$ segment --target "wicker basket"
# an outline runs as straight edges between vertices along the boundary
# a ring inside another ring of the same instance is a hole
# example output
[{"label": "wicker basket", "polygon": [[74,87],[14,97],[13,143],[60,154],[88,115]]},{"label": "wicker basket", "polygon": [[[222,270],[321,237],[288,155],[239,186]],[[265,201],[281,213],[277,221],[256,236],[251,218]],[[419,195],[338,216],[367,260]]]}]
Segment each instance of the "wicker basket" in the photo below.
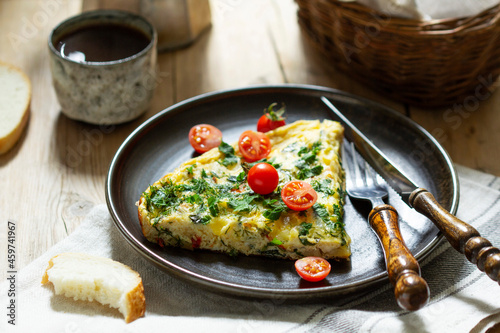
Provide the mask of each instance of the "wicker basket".
[{"label": "wicker basket", "polygon": [[425,22],[388,16],[355,2],[343,2],[336,0],[296,0],[299,6],[298,15],[300,25],[316,46],[332,60],[337,67],[360,81],[393,98],[406,103],[427,107],[445,106],[464,102],[468,96],[477,97],[479,93],[483,98],[493,88],[481,86],[493,84],[500,73],[500,4],[473,17]]}]

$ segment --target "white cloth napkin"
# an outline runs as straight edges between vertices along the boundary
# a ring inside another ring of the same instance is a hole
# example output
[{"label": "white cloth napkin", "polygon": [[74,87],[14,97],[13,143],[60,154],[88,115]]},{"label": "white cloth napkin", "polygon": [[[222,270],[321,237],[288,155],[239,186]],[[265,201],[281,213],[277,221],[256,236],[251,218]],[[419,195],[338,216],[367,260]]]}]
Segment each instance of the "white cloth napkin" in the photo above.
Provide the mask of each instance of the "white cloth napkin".
[{"label": "white cloth napkin", "polygon": [[[486,328],[500,321],[500,286],[490,279],[444,241],[421,263],[423,276],[431,288],[431,299],[429,305],[419,311],[411,313],[399,309],[394,301],[393,288],[389,283],[380,288],[361,295],[348,295],[328,303],[289,305],[274,300],[244,300],[215,294],[178,280],[158,269],[145,260],[128,245],[113,224],[105,204],[94,207],[79,228],[73,233],[23,269],[17,273],[16,326],[8,324],[7,312],[9,283],[5,280],[0,286],[0,306],[3,310],[0,319],[0,332],[156,332],[160,331],[175,332],[404,332],[484,332]],[[50,258],[57,254],[71,251],[103,256],[125,263],[140,273],[144,283],[147,306],[146,315],[129,324],[125,323],[118,311],[95,303],[76,301],[55,295],[51,286],[41,286],[40,280]],[[461,167],[457,167],[460,176],[461,194],[458,216],[473,225],[496,246],[500,246],[500,178]]]},{"label": "white cloth napkin", "polygon": [[[393,16],[426,20],[438,19],[457,18],[472,16],[477,14],[500,3],[500,0],[356,0],[369,7],[387,14]],[[343,1],[354,1],[352,0],[340,0]]]}]

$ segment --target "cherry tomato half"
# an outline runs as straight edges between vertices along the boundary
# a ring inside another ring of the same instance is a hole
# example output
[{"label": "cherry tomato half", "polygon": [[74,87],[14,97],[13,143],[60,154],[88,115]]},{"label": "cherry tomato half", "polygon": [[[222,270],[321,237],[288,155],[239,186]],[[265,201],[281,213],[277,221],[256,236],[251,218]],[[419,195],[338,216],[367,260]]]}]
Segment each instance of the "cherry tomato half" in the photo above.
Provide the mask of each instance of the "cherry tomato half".
[{"label": "cherry tomato half", "polygon": [[264,133],[277,128],[285,125],[285,120],[284,116],[285,112],[285,107],[283,104],[280,109],[275,109],[278,104],[273,102],[268,108],[264,110],[264,115],[259,118],[257,125],[257,131]]},{"label": "cherry tomato half", "polygon": [[258,163],[248,170],[247,180],[250,187],[254,192],[260,194],[264,195],[273,192],[276,188],[279,182],[279,175],[276,169],[271,165],[267,163]]},{"label": "cherry tomato half", "polygon": [[295,267],[299,275],[304,279],[311,282],[316,282],[324,279],[329,274],[331,270],[331,266],[329,262],[323,258],[317,257],[307,257],[299,259],[295,262]]},{"label": "cherry tomato half", "polygon": [[264,158],[270,153],[271,149],[271,143],[269,138],[263,133],[247,130],[241,134],[238,144],[241,153],[247,162],[254,162]]},{"label": "cherry tomato half", "polygon": [[287,206],[289,208],[296,211],[302,211],[307,209],[313,206],[316,201],[318,196],[316,192],[309,183],[302,181],[297,180],[288,182],[284,185],[281,192],[281,196],[284,202]]},{"label": "cherry tomato half", "polygon": [[196,152],[200,153],[204,153],[213,148],[219,146],[222,140],[222,134],[220,130],[213,126],[208,124],[200,124],[192,127],[189,132],[189,141],[192,146]]}]

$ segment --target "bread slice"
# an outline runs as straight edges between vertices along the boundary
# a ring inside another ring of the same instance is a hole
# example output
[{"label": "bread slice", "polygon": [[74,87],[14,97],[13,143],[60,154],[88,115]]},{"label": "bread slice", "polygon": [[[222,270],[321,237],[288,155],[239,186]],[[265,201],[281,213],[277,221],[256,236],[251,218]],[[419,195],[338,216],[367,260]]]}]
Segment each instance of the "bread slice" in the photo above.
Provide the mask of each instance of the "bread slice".
[{"label": "bread slice", "polygon": [[62,294],[67,297],[71,297],[75,300],[97,301],[102,304],[118,309],[123,315],[127,324],[144,315],[145,311],[145,298],[142,280],[138,273],[122,263],[106,258],[80,253],[62,253],[52,258],[42,278],[41,284],[52,283],[57,295]]},{"label": "bread slice", "polygon": [[0,62],[0,154],[3,154],[10,150],[19,139],[27,123],[29,115],[29,108],[31,97],[31,84],[29,78],[19,69],[7,63]]},{"label": "bread slice", "polygon": [[[344,129],[339,123],[326,119],[322,120],[300,120],[266,133],[271,142],[272,148],[266,160],[274,165],[279,175],[279,186],[270,194],[260,195],[253,192],[246,181],[246,173],[250,166],[242,157],[237,144],[233,144],[234,155],[229,162],[229,150],[215,148],[193,159],[187,161],[146,189],[138,202],[138,216],[144,236],[151,242],[164,246],[180,247],[191,250],[200,249],[226,253],[230,255],[238,254],[264,256],[285,259],[298,259],[305,256],[318,256],[327,259],[349,259],[351,240],[344,227],[343,215],[344,197],[344,174],[341,164],[340,150]],[[280,195],[281,189],[288,181],[301,180],[310,184],[319,195],[315,206],[303,211],[295,211],[287,208]]]}]

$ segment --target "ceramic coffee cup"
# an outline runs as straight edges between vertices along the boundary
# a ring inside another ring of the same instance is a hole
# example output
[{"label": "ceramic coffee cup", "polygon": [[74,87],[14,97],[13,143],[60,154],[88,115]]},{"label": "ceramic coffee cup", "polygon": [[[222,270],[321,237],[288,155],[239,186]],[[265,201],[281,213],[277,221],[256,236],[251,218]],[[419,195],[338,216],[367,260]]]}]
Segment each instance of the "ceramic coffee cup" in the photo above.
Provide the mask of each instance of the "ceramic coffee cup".
[{"label": "ceramic coffee cup", "polygon": [[[156,83],[157,34],[154,27],[143,17],[132,13],[116,10],[96,10],[82,13],[64,21],[54,28],[49,37],[50,63],[54,88],[63,113],[70,118],[93,124],[105,125],[118,124],[137,118],[147,110],[152,99]],[[136,35],[137,40],[126,40]]]}]

